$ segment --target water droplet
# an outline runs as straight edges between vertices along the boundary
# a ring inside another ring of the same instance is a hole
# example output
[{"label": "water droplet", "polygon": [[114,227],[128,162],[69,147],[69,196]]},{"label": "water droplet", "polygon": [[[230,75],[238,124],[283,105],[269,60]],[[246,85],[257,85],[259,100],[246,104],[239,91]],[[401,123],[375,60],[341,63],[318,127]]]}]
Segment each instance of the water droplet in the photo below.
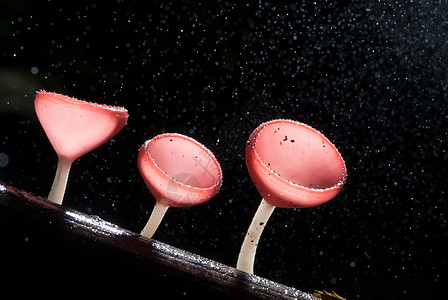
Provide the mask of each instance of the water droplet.
[{"label": "water droplet", "polygon": [[0,167],[5,167],[7,166],[9,162],[9,158],[7,154],[4,153],[0,153]]}]

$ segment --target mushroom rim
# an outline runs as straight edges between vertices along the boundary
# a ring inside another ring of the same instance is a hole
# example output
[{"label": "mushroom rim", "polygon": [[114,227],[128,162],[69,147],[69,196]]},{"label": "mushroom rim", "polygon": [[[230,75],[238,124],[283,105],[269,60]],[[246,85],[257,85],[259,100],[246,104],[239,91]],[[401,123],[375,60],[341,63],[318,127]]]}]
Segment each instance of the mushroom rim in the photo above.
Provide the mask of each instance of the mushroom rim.
[{"label": "mushroom rim", "polygon": [[[249,143],[246,148],[248,147],[252,147],[257,161],[259,161],[263,167],[281,181],[285,182],[290,185],[299,188],[309,191],[318,192],[326,192],[339,189],[345,184],[347,177],[347,172],[345,162],[342,156],[334,144],[319,131],[312,127],[304,123],[289,119],[277,119],[268,121],[261,124],[255,129],[249,138]],[[325,141],[329,143],[333,149],[338,155],[342,164],[342,175],[339,181],[333,185],[329,187],[325,188],[311,188],[294,182],[283,177],[270,167],[264,162],[256,148],[258,137],[263,128],[276,123],[288,123],[299,126],[302,126],[315,132],[319,134]]]},{"label": "mushroom rim", "polygon": [[[164,176],[178,184],[187,188],[199,191],[204,191],[213,190],[218,187],[219,188],[222,184],[223,179],[223,175],[221,167],[219,163],[212,152],[202,144],[194,139],[182,134],[176,133],[164,133],[156,136],[151,139],[146,141],[141,147],[144,148],[144,152],[151,160],[154,165]],[[162,169],[151,154],[148,148],[149,144],[156,141],[160,139],[166,138],[168,137],[181,138],[193,143],[197,146],[202,150],[203,150],[210,156],[217,167],[218,173],[217,179],[215,183],[210,186],[206,187],[199,187],[186,184],[180,181],[175,179]]]},{"label": "mushroom rim", "polygon": [[64,101],[71,104],[78,105],[88,105],[101,110],[105,110],[115,112],[125,113],[127,114],[128,113],[127,109],[121,106],[115,106],[103,104],[99,104],[99,103],[82,100],[55,92],[50,92],[43,90],[38,91],[36,95],[49,96],[56,99]]}]

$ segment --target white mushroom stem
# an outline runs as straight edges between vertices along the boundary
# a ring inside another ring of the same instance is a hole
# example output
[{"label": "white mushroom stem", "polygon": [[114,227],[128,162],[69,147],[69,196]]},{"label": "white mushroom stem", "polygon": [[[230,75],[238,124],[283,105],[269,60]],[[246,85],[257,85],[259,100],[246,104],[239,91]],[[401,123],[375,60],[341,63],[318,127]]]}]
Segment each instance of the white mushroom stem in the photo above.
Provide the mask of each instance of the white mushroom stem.
[{"label": "white mushroom stem", "polygon": [[66,188],[69,172],[73,161],[63,157],[58,157],[58,163],[57,168],[55,176],[49,195],[47,199],[52,202],[58,204],[62,204]]},{"label": "white mushroom stem", "polygon": [[263,199],[262,200],[258,208],[250,225],[244,240],[239,254],[236,268],[243,271],[248,273],[253,274],[253,269],[256,251],[259,240],[265,226],[275,208],[276,207],[268,203]]},{"label": "white mushroom stem", "polygon": [[168,206],[166,206],[157,202],[156,202],[153,210],[149,219],[147,223],[141,232],[141,235],[151,239],[156,230],[160,224],[168,208]]}]

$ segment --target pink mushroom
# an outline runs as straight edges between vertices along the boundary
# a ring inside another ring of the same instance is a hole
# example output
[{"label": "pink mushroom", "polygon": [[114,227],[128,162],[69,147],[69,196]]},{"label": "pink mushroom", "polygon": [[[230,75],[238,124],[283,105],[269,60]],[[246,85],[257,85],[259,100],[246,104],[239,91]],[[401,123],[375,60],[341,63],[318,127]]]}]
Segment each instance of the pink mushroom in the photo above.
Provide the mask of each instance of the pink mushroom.
[{"label": "pink mushroom", "polygon": [[221,187],[222,181],[222,173],[220,165],[212,153],[204,146],[195,140],[184,135],[172,133],[168,133],[159,135],[145,142],[139,150],[138,163],[140,172],[146,184],[150,191],[156,199],[156,203],[148,222],[141,233],[144,236],[151,238],[159,225],[164,215],[169,207],[177,207],[198,205],[207,201],[214,197]]},{"label": "pink mushroom", "polygon": [[58,164],[56,173],[52,187],[47,199],[58,204],[62,204],[70,168],[74,160],[75,160],[106,142],[118,133],[126,124],[128,117],[128,113],[125,108],[105,105],[83,101],[56,93],[41,91],[36,94],[34,103],[37,116],[45,132],[58,156]]},{"label": "pink mushroom", "polygon": [[275,207],[290,208],[306,208],[320,205],[334,198],[341,190],[346,180],[347,173],[344,160],[336,148],[323,134],[307,125],[295,121],[279,119],[270,121],[262,124],[250,135],[246,148],[246,164],[250,175],[256,187],[263,198],[254,217],[243,242],[238,259],[237,268],[248,273],[253,273],[253,268],[256,250],[261,234]]}]

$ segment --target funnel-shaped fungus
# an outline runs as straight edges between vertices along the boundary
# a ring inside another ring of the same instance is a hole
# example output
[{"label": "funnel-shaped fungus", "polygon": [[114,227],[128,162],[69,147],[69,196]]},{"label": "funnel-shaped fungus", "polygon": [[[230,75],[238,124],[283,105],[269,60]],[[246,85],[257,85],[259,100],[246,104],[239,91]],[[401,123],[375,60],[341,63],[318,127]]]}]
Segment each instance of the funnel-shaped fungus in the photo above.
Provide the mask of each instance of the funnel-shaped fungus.
[{"label": "funnel-shaped fungus", "polygon": [[249,228],[242,245],[238,259],[237,268],[248,273],[253,273],[253,267],[256,250],[260,236],[267,222],[275,207],[290,208],[304,208],[318,206],[334,198],[341,190],[345,182],[347,174],[344,160],[336,148],[323,134],[307,125],[295,121],[279,119],[264,123],[254,130],[250,136],[246,148],[246,164],[250,175],[257,189],[263,198]]},{"label": "funnel-shaped fungus", "polygon": [[198,205],[211,199],[220,189],[222,182],[222,173],[220,165],[212,153],[203,145],[191,138],[180,134],[167,133],[159,135],[145,142],[139,150],[138,163],[140,172],[148,188],[155,198],[156,202],[153,210],[148,222],[141,233],[144,236],[151,238],[159,225],[168,207],[177,207]]},{"label": "funnel-shaped fungus", "polygon": [[47,199],[58,204],[62,204],[67,182],[69,172],[73,161],[108,141],[124,127],[128,118],[128,113],[125,108],[98,104],[84,101],[55,93],[41,91],[36,94],[34,103],[37,116],[45,132],[58,156],[58,164],[56,173],[52,187]]}]

